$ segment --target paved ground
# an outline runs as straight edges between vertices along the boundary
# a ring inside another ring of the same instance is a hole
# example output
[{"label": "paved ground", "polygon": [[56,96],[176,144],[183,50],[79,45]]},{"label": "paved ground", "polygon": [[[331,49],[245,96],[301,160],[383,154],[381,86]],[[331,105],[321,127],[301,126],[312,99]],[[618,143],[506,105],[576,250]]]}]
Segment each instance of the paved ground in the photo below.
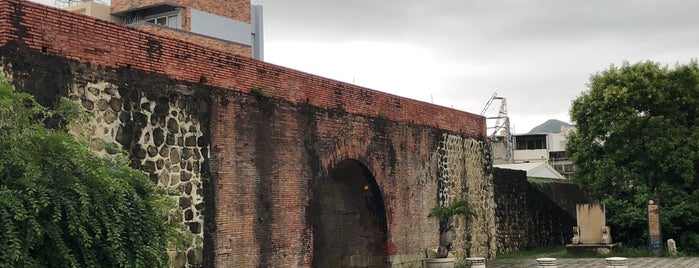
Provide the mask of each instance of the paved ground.
[{"label": "paved ground", "polygon": [[[628,258],[628,268],[699,268],[699,258]],[[582,258],[580,259],[558,259],[557,264],[559,268],[605,268],[605,258]],[[486,262],[486,268],[528,268],[537,267],[536,259],[506,259],[504,260],[495,260]]]}]

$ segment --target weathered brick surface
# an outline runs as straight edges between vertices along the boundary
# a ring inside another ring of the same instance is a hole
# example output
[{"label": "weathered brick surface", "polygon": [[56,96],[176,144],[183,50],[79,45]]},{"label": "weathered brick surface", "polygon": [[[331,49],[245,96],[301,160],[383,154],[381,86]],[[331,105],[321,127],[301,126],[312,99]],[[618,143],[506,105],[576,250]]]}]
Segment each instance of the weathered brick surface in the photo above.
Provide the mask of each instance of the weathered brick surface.
[{"label": "weathered brick surface", "polygon": [[[12,75],[14,83],[27,89],[45,103],[51,104],[60,95],[66,95],[71,85],[81,82],[108,82],[119,87],[121,93],[145,97],[146,103],[151,101],[148,83],[171,85],[161,93],[176,100],[183,95],[208,96],[207,110],[196,117],[209,116],[209,128],[202,131],[202,138],[210,140],[210,158],[202,160],[211,172],[211,178],[203,180],[204,266],[231,267],[310,267],[313,259],[313,227],[309,220],[309,204],[316,198],[314,190],[341,160],[355,159],[367,167],[380,189],[385,209],[387,240],[381,251],[397,264],[406,267],[415,266],[425,247],[435,247],[438,241],[438,225],[436,219],[426,217],[430,208],[437,204],[440,145],[445,135],[462,141],[463,156],[474,160],[463,159],[460,176],[465,181],[475,181],[488,176],[479,164],[484,153],[471,154],[470,149],[485,132],[484,117],[416,101],[343,83],[171,38],[136,30],[29,2],[14,0],[1,0],[0,5],[0,52],[4,70]],[[134,98],[134,105],[142,105],[143,98]]]},{"label": "weathered brick surface", "polygon": [[327,109],[339,109],[354,114],[383,117],[395,121],[435,127],[469,135],[485,136],[485,118],[481,116],[380,92],[267,63],[171,38],[163,37],[141,30],[137,30],[54,8],[21,0],[4,0],[3,4],[8,7],[5,37],[12,41],[14,47],[22,47],[78,61],[109,68],[129,68],[166,76],[175,79],[249,93],[254,90],[264,91],[269,96],[287,100],[296,104],[306,104]]},{"label": "weathered brick surface", "polygon": [[[228,92],[218,97],[215,103],[212,125],[214,135],[212,139],[212,168],[217,201],[215,242],[221,250],[216,253],[216,267],[223,267],[231,265],[277,267],[310,267],[313,255],[312,228],[309,224],[309,204],[315,197],[312,189],[322,181],[336,164],[345,159],[356,159],[366,165],[374,176],[382,192],[386,208],[389,240],[384,249],[385,255],[411,254],[420,253],[425,247],[437,244],[437,223],[425,216],[436,203],[436,177],[420,178],[418,170],[427,167],[436,170],[436,160],[433,156],[441,132],[434,129],[392,122],[376,117],[365,117],[304,105],[300,106],[263,97]],[[241,200],[249,200],[248,205],[240,204]],[[253,250],[235,250],[240,247]]]}]

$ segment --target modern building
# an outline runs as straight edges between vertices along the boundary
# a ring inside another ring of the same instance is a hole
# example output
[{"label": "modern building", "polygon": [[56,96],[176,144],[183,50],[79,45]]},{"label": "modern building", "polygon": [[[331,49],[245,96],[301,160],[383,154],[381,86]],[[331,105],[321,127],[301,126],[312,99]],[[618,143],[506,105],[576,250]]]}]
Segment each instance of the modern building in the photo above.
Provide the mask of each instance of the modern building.
[{"label": "modern building", "polygon": [[566,154],[565,147],[568,136],[576,129],[573,127],[565,126],[561,126],[561,131],[557,133],[533,133],[513,135],[514,142],[513,155],[513,163],[527,163],[544,162],[550,165],[558,172],[568,178],[574,171],[574,167],[572,162]]},{"label": "modern building", "polygon": [[94,1],[83,1],[85,2],[69,1],[63,8],[66,10],[82,14],[116,23],[120,24],[124,22],[121,18],[111,15],[110,9],[109,5],[102,2]]},{"label": "modern building", "polygon": [[263,8],[258,5],[251,5],[250,0],[208,0],[204,1],[194,0],[111,0],[111,7],[103,3],[90,0],[56,0],[68,3],[64,9],[136,28],[153,33],[203,45],[219,50],[247,56],[260,60],[264,60]]}]

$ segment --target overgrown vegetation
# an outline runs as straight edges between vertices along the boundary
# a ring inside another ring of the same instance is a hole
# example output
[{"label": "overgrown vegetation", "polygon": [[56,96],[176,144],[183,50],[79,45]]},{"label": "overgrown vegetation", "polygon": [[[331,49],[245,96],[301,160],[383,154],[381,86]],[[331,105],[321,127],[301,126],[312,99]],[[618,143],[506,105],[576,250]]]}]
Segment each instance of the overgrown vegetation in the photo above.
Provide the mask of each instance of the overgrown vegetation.
[{"label": "overgrown vegetation", "polygon": [[381,110],[378,114],[378,118],[384,120],[388,119],[388,115],[386,111]]},{"label": "overgrown vegetation", "polygon": [[0,253],[0,267],[165,267],[168,263],[167,246],[179,237],[179,223],[167,221],[174,205],[169,197],[156,191],[155,185],[140,171],[132,169],[123,155],[99,156],[88,149],[86,144],[79,142],[59,127],[48,130],[45,125],[48,120],[59,118],[65,122],[77,116],[76,109],[64,106],[71,102],[64,102],[62,107],[51,111],[37,104],[29,94],[14,93],[4,78],[0,77],[0,163],[0,239],[2,246]]},{"label": "overgrown vegetation", "polygon": [[256,86],[251,89],[251,93],[255,96],[266,98],[268,98],[272,97],[272,92],[275,90],[272,88],[268,88],[260,87]]},{"label": "overgrown vegetation", "polygon": [[699,68],[696,61],[684,65],[678,65],[671,69],[652,62],[643,62],[631,65],[625,62],[621,67],[612,67],[590,78],[589,89],[573,102],[570,115],[577,126],[577,132],[570,138],[566,147],[577,167],[572,179],[588,191],[595,200],[606,204],[607,224],[611,226],[613,238],[631,247],[646,248],[648,240],[647,199],[656,197],[660,203],[661,227],[664,239],[675,238],[679,250],[692,254],[699,253],[699,182],[699,119]]}]

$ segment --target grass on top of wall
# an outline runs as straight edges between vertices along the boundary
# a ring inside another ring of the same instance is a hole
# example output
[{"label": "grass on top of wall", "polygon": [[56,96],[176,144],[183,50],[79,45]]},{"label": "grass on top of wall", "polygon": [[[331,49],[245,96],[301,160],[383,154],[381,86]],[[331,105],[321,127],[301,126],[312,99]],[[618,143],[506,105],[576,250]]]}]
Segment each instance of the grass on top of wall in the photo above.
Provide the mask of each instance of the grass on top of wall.
[{"label": "grass on top of wall", "polygon": [[535,184],[545,184],[552,183],[552,180],[550,179],[539,178],[531,177],[527,177],[527,181],[530,183]]}]

